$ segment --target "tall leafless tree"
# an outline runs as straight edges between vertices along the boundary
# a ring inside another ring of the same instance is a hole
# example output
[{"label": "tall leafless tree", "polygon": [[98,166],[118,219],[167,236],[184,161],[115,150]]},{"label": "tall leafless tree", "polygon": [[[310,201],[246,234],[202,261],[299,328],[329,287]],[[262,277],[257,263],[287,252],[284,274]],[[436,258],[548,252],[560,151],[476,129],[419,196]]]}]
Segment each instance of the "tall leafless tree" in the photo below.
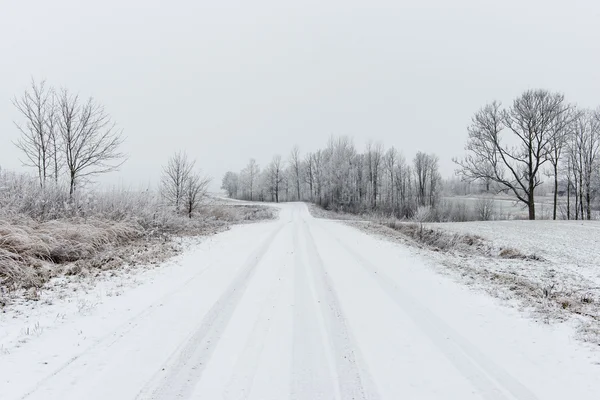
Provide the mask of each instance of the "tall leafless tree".
[{"label": "tall leafless tree", "polygon": [[573,126],[577,116],[577,110],[573,106],[564,104],[564,110],[557,115],[554,122],[551,127],[550,138],[547,151],[547,158],[551,166],[551,170],[554,181],[553,200],[553,220],[557,219],[558,192],[559,182],[559,167],[562,160],[563,150],[573,130]]},{"label": "tall leafless tree", "polygon": [[319,150],[313,154],[312,159],[313,170],[314,178],[314,183],[316,187],[316,198],[318,203],[322,205],[323,197],[322,199],[324,181],[323,160],[324,156],[322,150]]},{"label": "tall leafless tree", "polygon": [[208,186],[211,180],[210,178],[204,176],[199,173],[191,173],[184,185],[184,190],[185,210],[189,219],[191,219],[193,215],[198,209],[207,193]]},{"label": "tall leafless tree", "polygon": [[164,198],[170,206],[174,207],[176,211],[180,211],[186,199],[186,191],[193,175],[193,171],[195,164],[195,160],[190,160],[185,152],[178,152],[169,158],[167,164],[163,168],[163,172],[161,180],[161,192]]},{"label": "tall leafless tree", "polygon": [[297,200],[300,201],[301,199],[301,190],[300,186],[301,178],[301,165],[300,152],[298,146],[294,146],[290,154],[290,166],[292,169],[294,182],[297,196]]},{"label": "tall leafless tree", "polygon": [[59,130],[59,114],[58,99],[55,92],[52,94],[49,105],[49,117],[47,123],[50,147],[50,155],[53,172],[53,177],[56,183],[58,183],[60,175],[64,162],[64,156],[61,136]]},{"label": "tall leafless tree", "polygon": [[246,168],[244,169],[243,173],[245,185],[247,186],[249,194],[249,200],[252,201],[254,200],[254,192],[260,170],[260,169],[255,159],[250,159],[248,164]]},{"label": "tall leafless tree", "polygon": [[394,202],[395,184],[395,173],[397,158],[397,151],[393,146],[385,153],[385,166],[386,170],[389,175],[389,186],[390,184],[389,193],[389,201],[392,206],[396,203]]},{"label": "tall leafless tree", "polygon": [[314,195],[315,177],[313,165],[313,155],[314,154],[310,153],[305,156],[304,163],[305,168],[304,169],[304,182],[308,185],[309,189],[309,197],[310,201],[314,201]]},{"label": "tall leafless tree", "polygon": [[369,174],[369,178],[371,186],[372,203],[372,207],[376,209],[377,205],[378,191],[380,183],[380,179],[381,167],[383,160],[384,155],[383,151],[383,147],[381,143],[377,143],[374,147],[370,142],[367,146],[367,155]]},{"label": "tall leafless tree", "polygon": [[72,197],[78,184],[92,176],[117,170],[125,161],[125,155],[118,150],[123,141],[122,131],[116,129],[116,125],[102,107],[91,98],[85,102],[81,102],[78,95],[73,95],[63,88],[59,97],[58,130],[61,136],[65,165],[69,176],[70,188],[70,196]]},{"label": "tall leafless tree", "polygon": [[574,130],[571,143],[570,151],[576,191],[576,220],[579,216],[583,219],[591,219],[592,187],[592,182],[598,158],[600,150],[600,109],[594,112],[589,110],[585,110],[577,115],[574,125]]},{"label": "tall leafless tree", "polygon": [[283,167],[281,157],[282,156],[276,155],[271,162],[268,167],[267,172],[268,176],[269,188],[273,201],[279,202],[280,190],[280,186],[284,179],[283,172]]},{"label": "tall leafless tree", "polygon": [[430,154],[428,157],[429,159],[427,164],[429,169],[428,176],[428,205],[434,208],[436,207],[439,194],[439,188],[441,181],[441,176],[439,172],[439,160],[438,156],[434,154]]},{"label": "tall leafless tree", "polygon": [[239,184],[239,180],[238,175],[233,172],[227,172],[223,178],[221,188],[225,190],[230,198],[235,198],[238,196]]},{"label": "tall leafless tree", "polygon": [[427,186],[428,178],[430,170],[429,162],[429,158],[427,154],[422,152],[418,152],[415,157],[413,162],[414,166],[414,171],[416,179],[417,195],[419,206],[425,206],[428,197],[427,194]]},{"label": "tall leafless tree", "polygon": [[26,160],[22,160],[24,165],[36,168],[40,186],[44,187],[47,179],[52,173],[52,166],[53,152],[52,148],[55,122],[55,110],[53,106],[54,91],[46,85],[45,81],[37,82],[32,79],[29,88],[19,97],[13,98],[13,104],[24,119],[24,122],[14,122],[21,135],[15,144],[24,154]]},{"label": "tall leafless tree", "polygon": [[[529,90],[516,99],[510,109],[502,111],[499,103],[494,102],[486,106],[476,113],[468,130],[469,136],[466,149],[469,153],[463,160],[454,160],[460,167],[458,172],[463,176],[472,179],[490,179],[500,184],[504,190],[512,191],[516,197],[528,207],[529,219],[535,219],[535,190],[541,183],[539,176],[541,167],[548,159],[548,151],[552,138],[552,127],[565,110],[564,95],[543,90]],[[505,130],[509,132],[508,140],[503,134]]]}]

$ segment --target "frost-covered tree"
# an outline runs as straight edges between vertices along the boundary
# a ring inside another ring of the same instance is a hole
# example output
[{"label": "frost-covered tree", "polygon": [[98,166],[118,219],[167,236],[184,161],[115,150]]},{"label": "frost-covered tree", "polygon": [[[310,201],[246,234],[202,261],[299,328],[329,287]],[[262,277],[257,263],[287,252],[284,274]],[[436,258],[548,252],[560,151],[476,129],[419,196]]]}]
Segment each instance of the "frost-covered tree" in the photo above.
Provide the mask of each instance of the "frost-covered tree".
[{"label": "frost-covered tree", "polygon": [[99,104],[92,98],[82,103],[78,95],[74,95],[63,89],[58,98],[58,109],[57,124],[63,150],[65,166],[67,171],[71,196],[73,196],[76,186],[86,179],[92,176],[117,170],[124,162],[126,158],[119,150],[123,140],[122,131],[116,128],[116,125],[105,111],[103,106]]},{"label": "frost-covered tree", "polygon": [[45,187],[47,178],[53,174],[53,159],[56,172],[58,168],[58,155],[56,151],[56,110],[54,102],[54,90],[46,85],[45,81],[37,82],[32,79],[29,88],[19,97],[13,98],[13,104],[23,119],[14,123],[21,134],[15,144],[25,157],[22,161],[25,166],[34,167],[37,171],[40,187]]},{"label": "frost-covered tree", "polygon": [[161,193],[167,204],[173,207],[177,211],[182,210],[185,200],[189,182],[192,178],[195,161],[188,158],[186,153],[180,151],[171,156],[168,160],[167,164],[163,167],[163,171],[161,181]]},{"label": "frost-covered tree", "polygon": [[516,198],[527,206],[529,211],[529,219],[535,219],[535,189],[541,185],[540,175],[543,164],[548,161],[552,146],[557,121],[567,112],[568,108],[565,104],[564,95],[543,90],[528,90],[518,97],[509,109],[502,109],[500,103],[494,102],[487,105],[475,114],[468,129],[467,156],[455,162],[459,165],[458,173],[468,179],[486,179],[499,183],[504,190],[513,192]]},{"label": "frost-covered tree", "polygon": [[230,198],[234,198],[238,197],[239,183],[239,175],[233,172],[229,171],[224,175],[222,182],[221,189],[225,190]]},{"label": "frost-covered tree", "polygon": [[595,111],[585,110],[579,112],[573,124],[573,130],[567,145],[569,154],[568,169],[571,176],[569,189],[573,189],[575,197],[575,219],[592,219],[592,214],[591,205],[593,200],[594,188],[593,189],[594,176],[598,174],[598,164],[600,149],[600,109]]}]

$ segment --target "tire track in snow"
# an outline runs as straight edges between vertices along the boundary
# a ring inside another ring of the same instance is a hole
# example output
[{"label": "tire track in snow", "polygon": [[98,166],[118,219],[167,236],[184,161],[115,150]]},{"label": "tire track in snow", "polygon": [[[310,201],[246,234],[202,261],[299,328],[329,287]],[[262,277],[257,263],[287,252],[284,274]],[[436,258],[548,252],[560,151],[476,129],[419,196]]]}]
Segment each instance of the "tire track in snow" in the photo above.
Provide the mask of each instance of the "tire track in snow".
[{"label": "tire track in snow", "polygon": [[264,348],[266,338],[272,324],[274,314],[285,283],[289,276],[286,265],[282,263],[277,269],[268,295],[261,305],[261,310],[247,340],[243,351],[235,365],[233,372],[226,389],[224,390],[223,397],[224,400],[232,400],[247,399],[251,391],[253,381],[257,371],[259,360]]},{"label": "tire track in snow", "polygon": [[77,367],[85,358],[90,353],[106,348],[108,349],[117,343],[130,332],[134,331],[141,322],[152,315],[163,303],[167,301],[176,294],[187,287],[211,268],[215,264],[209,264],[191,277],[182,284],[167,293],[162,297],[119,325],[112,331],[96,339],[87,347],[83,351],[69,359],[56,369],[36,383],[34,387],[20,397],[19,399],[24,400],[34,394],[55,377],[60,374]]},{"label": "tire track in snow", "polygon": [[378,400],[380,397],[376,390],[367,367],[363,360],[359,350],[354,341],[349,330],[336,292],[333,286],[331,278],[325,269],[324,264],[316,246],[314,239],[304,218],[302,224],[310,266],[313,270],[318,296],[321,300],[321,311],[324,316],[332,350],[334,354],[334,361],[337,372],[338,383],[341,399],[366,400]]},{"label": "tire track in snow", "polygon": [[176,398],[188,398],[191,394],[195,385],[201,378],[205,368],[211,357],[236,307],[240,301],[259,263],[268,250],[274,239],[284,226],[284,224],[280,224],[247,260],[225,291],[207,312],[198,327],[191,335],[172,355],[162,368],[138,394],[135,399],[161,399],[168,400]]},{"label": "tire track in snow", "polygon": [[292,400],[324,400],[339,399],[339,393],[336,392],[331,371],[335,369],[333,363],[323,340],[327,336],[322,313],[318,311],[314,287],[311,287],[306,264],[302,261],[301,245],[299,238],[299,221],[296,221],[293,232],[294,254],[294,291],[293,314],[293,341],[291,391],[290,396]]},{"label": "tire track in snow", "polygon": [[338,237],[320,224],[318,224],[319,228],[335,239],[335,241],[353,257],[359,265],[366,269],[384,291],[415,323],[429,338],[462,375],[469,380],[485,400],[506,400],[510,399],[527,400],[538,400],[537,396],[510,374],[491,360],[471,343],[409,294],[377,267],[361,255],[350,246],[341,241]]}]

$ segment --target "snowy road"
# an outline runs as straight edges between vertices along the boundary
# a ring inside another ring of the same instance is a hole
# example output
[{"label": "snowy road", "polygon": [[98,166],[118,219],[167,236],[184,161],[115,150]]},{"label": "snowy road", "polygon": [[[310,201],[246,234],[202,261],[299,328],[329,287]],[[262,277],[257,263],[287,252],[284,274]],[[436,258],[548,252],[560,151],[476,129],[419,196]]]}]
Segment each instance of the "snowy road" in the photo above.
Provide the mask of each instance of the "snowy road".
[{"label": "snowy road", "polygon": [[338,222],[313,219],[304,204],[286,204],[277,221],[236,227],[209,240],[182,258],[180,266],[171,268],[155,280],[98,306],[93,315],[69,321],[7,354],[0,354],[0,399],[9,399],[323,399],[521,399],[600,399],[600,368],[593,353],[570,338],[568,329],[535,323],[486,296],[471,291],[434,272],[428,261],[397,244],[381,241]]}]

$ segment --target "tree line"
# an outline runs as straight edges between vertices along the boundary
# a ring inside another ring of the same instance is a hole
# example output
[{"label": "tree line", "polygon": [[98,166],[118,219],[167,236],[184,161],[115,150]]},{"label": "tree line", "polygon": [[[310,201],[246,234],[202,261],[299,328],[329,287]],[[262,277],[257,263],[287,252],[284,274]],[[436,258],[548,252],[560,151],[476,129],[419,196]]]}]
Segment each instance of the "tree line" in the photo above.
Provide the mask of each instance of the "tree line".
[{"label": "tree line", "polygon": [[497,101],[491,102],[476,112],[468,129],[467,154],[464,158],[454,160],[458,166],[457,174],[467,181],[493,182],[499,186],[499,191],[511,193],[528,208],[529,219],[536,219],[536,190],[543,182],[543,176],[553,179],[553,218],[557,219],[559,196],[566,197],[565,218],[570,219],[592,219],[592,203],[598,192],[599,186],[598,177],[600,170],[598,155],[600,151],[600,108],[595,110],[582,109],[566,101],[564,94],[541,89],[525,91],[506,109]]},{"label": "tree line", "polygon": [[229,171],[223,176],[222,187],[231,198],[249,200],[278,202],[283,201],[311,201],[329,209],[355,213],[374,211],[392,214],[400,218],[411,218],[420,207],[435,208],[440,198],[441,188],[441,176],[439,172],[439,160],[436,155],[418,152],[412,160],[407,160],[402,153],[393,147],[386,150],[382,144],[368,143],[363,151],[358,151],[350,137],[330,137],[326,147],[302,156],[297,146],[293,148],[285,159],[276,154],[269,164],[261,168],[254,159],[250,159],[245,168],[238,172]]}]

